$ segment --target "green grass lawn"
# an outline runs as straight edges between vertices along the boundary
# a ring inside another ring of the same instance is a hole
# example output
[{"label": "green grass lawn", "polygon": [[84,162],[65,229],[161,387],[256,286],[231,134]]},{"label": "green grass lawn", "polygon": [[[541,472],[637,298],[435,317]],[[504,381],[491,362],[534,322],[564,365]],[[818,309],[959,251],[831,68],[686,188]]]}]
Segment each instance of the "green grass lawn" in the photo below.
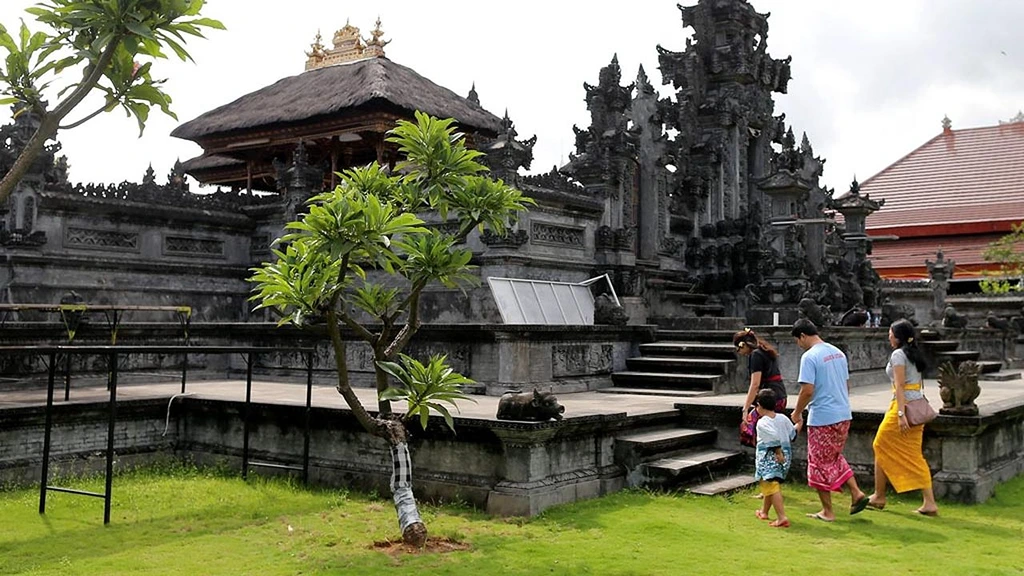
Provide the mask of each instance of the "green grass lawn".
[{"label": "green grass lawn", "polygon": [[[372,545],[398,535],[391,501],[342,491],[310,490],[282,481],[251,479],[248,483],[224,473],[177,467],[128,472],[115,478],[111,525],[102,526],[102,500],[51,492],[45,517],[37,514],[38,490],[0,491],[0,574],[251,574],[260,576],[306,574],[456,574],[479,575],[545,574],[825,574],[829,576],[883,574],[1024,574],[1024,476],[999,487],[995,497],[980,507],[943,504],[940,518],[925,518],[911,514],[919,500],[891,498],[886,510],[841,517],[834,525],[804,518],[803,513],[817,511],[815,494],[803,486],[786,485],[786,504],[794,526],[775,530],[755,518],[752,492],[713,498],[628,491],[592,501],[556,508],[535,519],[499,519],[457,506],[423,507],[424,517],[433,538],[447,538],[464,544],[468,550],[443,553],[384,553]],[[73,481],[77,488],[102,491],[102,479]]]}]

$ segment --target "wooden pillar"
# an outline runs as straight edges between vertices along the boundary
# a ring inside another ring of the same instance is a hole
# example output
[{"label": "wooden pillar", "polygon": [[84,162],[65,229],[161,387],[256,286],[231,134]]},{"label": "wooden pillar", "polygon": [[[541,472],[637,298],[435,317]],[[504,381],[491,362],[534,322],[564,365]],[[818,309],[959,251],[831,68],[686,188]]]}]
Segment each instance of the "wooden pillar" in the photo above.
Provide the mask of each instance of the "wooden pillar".
[{"label": "wooden pillar", "polygon": [[250,159],[246,161],[246,184],[247,194],[251,197],[253,193],[252,188],[252,160]]},{"label": "wooden pillar", "polygon": [[333,190],[337,184],[336,180],[337,180],[336,172],[338,171],[337,162],[338,158],[337,141],[337,137],[332,138],[330,158],[331,165],[330,170],[330,189]]},{"label": "wooden pillar", "polygon": [[384,135],[380,134],[376,139],[376,155],[377,163],[382,166],[384,165],[384,146],[385,142]]}]

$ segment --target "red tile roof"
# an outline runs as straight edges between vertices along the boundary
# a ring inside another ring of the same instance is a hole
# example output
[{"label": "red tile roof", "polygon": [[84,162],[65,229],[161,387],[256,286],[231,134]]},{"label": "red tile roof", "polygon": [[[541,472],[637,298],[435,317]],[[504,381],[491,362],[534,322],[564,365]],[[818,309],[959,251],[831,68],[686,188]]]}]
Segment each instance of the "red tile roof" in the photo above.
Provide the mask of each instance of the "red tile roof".
[{"label": "red tile roof", "polygon": [[[1024,220],[1024,122],[1016,122],[995,126],[945,131],[863,183],[860,192],[870,194],[873,199],[885,199],[885,206],[867,219],[867,229],[877,234],[886,233],[903,236],[934,235],[945,225],[960,225],[962,232],[986,232],[1009,231],[1009,223]],[[922,230],[915,234],[909,228],[929,225],[934,229],[928,233]]]},{"label": "red tile roof", "polygon": [[985,262],[982,255],[989,244],[1001,238],[1002,234],[951,236],[927,238],[911,238],[894,241],[875,241],[870,259],[875,270],[884,278],[928,278],[925,260],[935,261],[937,251],[941,248],[945,257],[955,262],[955,278],[977,277],[980,271],[997,269],[996,265]]}]

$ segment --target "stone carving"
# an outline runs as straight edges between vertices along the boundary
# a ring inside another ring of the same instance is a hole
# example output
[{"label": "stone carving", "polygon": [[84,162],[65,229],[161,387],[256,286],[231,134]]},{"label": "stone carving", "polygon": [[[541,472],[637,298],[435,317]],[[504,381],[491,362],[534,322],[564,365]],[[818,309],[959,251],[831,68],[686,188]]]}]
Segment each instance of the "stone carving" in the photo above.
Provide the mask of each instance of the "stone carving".
[{"label": "stone carving", "polygon": [[271,241],[270,234],[266,233],[262,233],[258,234],[255,234],[250,237],[250,255],[262,255],[270,252],[270,245]]},{"label": "stone carving", "polygon": [[164,239],[164,253],[169,254],[195,256],[224,256],[224,241],[215,239],[172,236],[166,236]]},{"label": "stone carving", "polygon": [[594,325],[613,325],[622,326],[627,324],[628,320],[628,316],[623,307],[615,303],[609,295],[605,294],[601,294],[594,300]]},{"label": "stone carving", "polygon": [[[425,227],[439,231],[440,233],[455,237],[461,230],[461,224],[457,221],[445,221],[447,222],[429,223],[425,224]],[[456,244],[465,244],[465,238],[456,239]]]},{"label": "stone carving", "polygon": [[802,298],[798,304],[798,311],[799,317],[808,319],[817,326],[821,327],[830,325],[832,322],[832,314],[828,307],[819,305],[813,300],[809,298]]},{"label": "stone carving", "polygon": [[939,316],[939,311],[944,310],[949,285],[949,281],[953,278],[955,269],[955,262],[952,260],[946,260],[941,249],[937,252],[936,261],[925,260],[925,264],[929,273],[930,279],[929,284],[933,293],[933,318]]},{"label": "stone carving", "polygon": [[606,225],[604,225],[597,228],[595,232],[595,248],[599,250],[609,250],[615,248],[615,233],[611,227]]},{"label": "stone carving", "polygon": [[1012,328],[1011,324],[1009,320],[995,315],[993,311],[989,310],[986,315],[986,327],[1004,332],[1009,332]]},{"label": "stone carving", "polygon": [[565,248],[584,249],[584,228],[562,226],[535,221],[531,221],[531,242],[542,244],[547,244],[559,246]]},{"label": "stone carving", "polygon": [[502,123],[502,130],[495,139],[479,137],[479,149],[486,154],[479,160],[491,169],[491,176],[511,183],[517,178],[519,168],[529,170],[533,157],[533,148],[537,140],[536,135],[524,141],[517,139],[518,134],[506,110]]},{"label": "stone carving", "polygon": [[946,306],[943,312],[941,323],[943,327],[947,328],[962,329],[967,327],[969,320],[966,315],[958,313],[953,306]]},{"label": "stone carving", "polygon": [[504,248],[517,249],[527,243],[529,236],[525,230],[510,230],[502,235],[495,234],[491,229],[485,229],[480,236],[480,241],[484,244],[491,248]]},{"label": "stone carving", "polygon": [[974,361],[965,361],[955,365],[951,362],[944,363],[938,368],[939,376],[940,396],[943,402],[943,406],[940,410],[941,414],[968,416],[977,416],[978,408],[974,401],[980,394],[980,387],[978,381],[979,367]]},{"label": "stone carving", "polygon": [[540,392],[535,388],[532,393],[506,392],[499,400],[496,416],[497,420],[546,421],[551,419],[562,420],[565,409],[558,401],[556,396],[550,392]]},{"label": "stone carving", "polygon": [[558,171],[557,166],[553,166],[550,172],[542,174],[524,176],[519,179],[522,184],[535,186],[548,189],[576,194],[581,194],[585,192],[585,188],[565,175]]},{"label": "stone carving", "polygon": [[883,302],[881,309],[881,318],[879,324],[882,327],[888,327],[898,320],[902,319],[906,319],[916,326],[919,324],[916,318],[916,312],[912,306],[905,304],[895,304],[892,299],[887,297]]},{"label": "stone carving", "polygon": [[861,307],[854,307],[845,313],[841,318],[838,325],[851,327],[864,326],[870,318],[869,312],[865,309]]},{"label": "stone carving", "polygon": [[559,378],[564,377],[611,373],[613,348],[610,344],[593,345],[585,344],[575,344],[571,345],[559,345],[552,348],[552,372],[554,377]]},{"label": "stone carving", "polygon": [[139,239],[137,233],[112,230],[101,230],[73,227],[69,227],[65,229],[64,245],[68,247],[103,250],[111,249],[138,252],[139,248]]}]

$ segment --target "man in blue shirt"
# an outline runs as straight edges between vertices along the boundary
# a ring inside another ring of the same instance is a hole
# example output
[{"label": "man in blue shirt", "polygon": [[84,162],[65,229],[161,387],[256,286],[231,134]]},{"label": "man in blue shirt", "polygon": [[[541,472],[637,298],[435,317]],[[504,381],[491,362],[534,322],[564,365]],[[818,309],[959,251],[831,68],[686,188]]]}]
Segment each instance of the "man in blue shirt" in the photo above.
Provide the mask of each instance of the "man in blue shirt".
[{"label": "man in blue shirt", "polygon": [[869,498],[857,485],[853,472],[842,453],[848,436],[852,415],[849,399],[848,380],[849,376],[847,359],[844,353],[836,347],[822,340],[815,325],[807,319],[800,319],[794,325],[791,333],[799,347],[805,351],[801,357],[799,377],[800,391],[791,419],[798,431],[804,426],[803,409],[809,407],[807,426],[808,457],[807,468],[808,484],[817,490],[823,510],[807,516],[828,522],[835,521],[830,492],[839,492],[844,485],[848,487],[852,496],[850,514],[857,514],[867,506]]}]

